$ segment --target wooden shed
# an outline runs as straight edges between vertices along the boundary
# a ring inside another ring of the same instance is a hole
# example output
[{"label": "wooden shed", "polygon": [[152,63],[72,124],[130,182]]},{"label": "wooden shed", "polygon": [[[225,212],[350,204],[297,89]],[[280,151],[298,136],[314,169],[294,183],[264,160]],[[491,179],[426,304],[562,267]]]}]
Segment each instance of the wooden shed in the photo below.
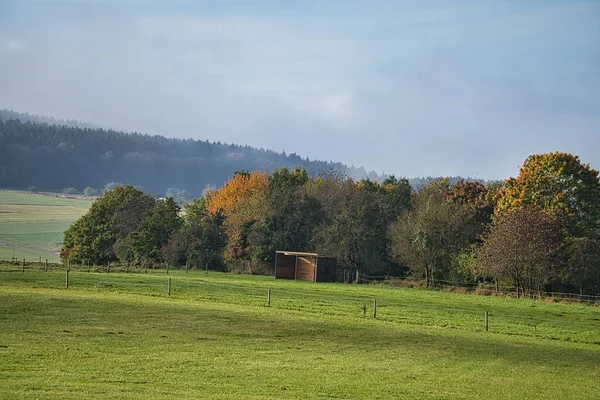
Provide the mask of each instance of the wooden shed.
[{"label": "wooden shed", "polygon": [[335,282],[336,278],[336,259],[331,257],[322,256],[315,253],[294,252],[286,251],[276,251],[275,266],[275,278],[304,280],[318,282]]}]

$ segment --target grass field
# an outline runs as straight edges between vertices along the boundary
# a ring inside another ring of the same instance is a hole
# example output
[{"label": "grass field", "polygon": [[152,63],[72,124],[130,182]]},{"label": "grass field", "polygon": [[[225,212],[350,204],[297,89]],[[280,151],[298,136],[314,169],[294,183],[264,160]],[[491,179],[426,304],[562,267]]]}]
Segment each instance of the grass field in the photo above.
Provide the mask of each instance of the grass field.
[{"label": "grass field", "polygon": [[[25,273],[0,271],[0,397],[21,398],[153,398],[269,399],[506,398],[597,398],[600,391],[600,311],[598,307],[368,285],[322,284],[276,280],[271,277],[178,271],[127,274],[72,271],[69,276],[69,289],[65,289],[65,271],[43,272],[27,269]],[[485,332],[484,311],[490,311],[489,332]],[[373,298],[378,300],[377,319],[373,318]],[[172,278],[172,293],[167,297],[167,277]],[[267,291],[271,288],[271,305],[267,306]],[[19,268],[3,266],[4,270]]]},{"label": "grass field", "polygon": [[58,261],[58,252],[63,239],[63,234],[67,227],[88,210],[92,201],[47,196],[38,194],[9,191],[0,191],[0,259],[9,260],[14,256],[20,259],[48,259],[52,262]]}]

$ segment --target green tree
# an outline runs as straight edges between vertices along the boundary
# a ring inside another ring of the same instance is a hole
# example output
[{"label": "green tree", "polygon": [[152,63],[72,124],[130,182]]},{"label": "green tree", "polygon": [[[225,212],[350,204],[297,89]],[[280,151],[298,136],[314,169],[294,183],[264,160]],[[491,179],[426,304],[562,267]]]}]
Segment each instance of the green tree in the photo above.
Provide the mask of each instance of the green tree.
[{"label": "green tree", "polygon": [[115,243],[121,239],[138,230],[145,215],[155,205],[155,200],[150,196],[132,186],[118,186],[107,192],[93,203],[87,213],[80,218],[65,231],[61,256],[65,260],[69,259],[73,261],[84,262],[88,261],[95,264],[103,264],[117,259],[114,248]]},{"label": "green tree", "polygon": [[337,258],[338,264],[347,268],[351,268],[362,273],[388,273],[389,266],[386,262],[386,238],[384,213],[377,199],[377,194],[372,190],[361,185],[354,185],[352,191],[345,197],[341,199],[339,207],[336,213],[328,217],[316,230],[312,243],[315,249],[320,253]]},{"label": "green tree", "polygon": [[273,264],[276,250],[304,251],[308,249],[313,230],[321,221],[322,215],[319,202],[307,194],[305,186],[309,180],[308,175],[304,169],[296,168],[290,172],[286,167],[273,172],[267,181],[265,206],[262,210],[262,215],[252,224],[248,237],[248,242],[252,248],[252,258],[254,262],[269,266]]},{"label": "green tree", "polygon": [[579,238],[572,238],[567,243],[567,261],[569,267],[567,271],[567,278],[578,290],[581,295],[587,294],[596,295],[600,295],[600,230],[597,230],[585,237]]},{"label": "green tree", "polygon": [[172,235],[183,225],[183,219],[179,216],[180,208],[172,197],[170,197],[165,200],[158,201],[154,207],[148,211],[144,218],[141,222],[139,230],[132,233],[134,251],[138,260],[155,263],[162,261],[162,255],[161,250],[163,246],[167,244]]},{"label": "green tree", "polygon": [[414,196],[413,209],[404,213],[389,229],[390,245],[390,251],[394,259],[398,262],[408,266],[413,273],[424,276],[428,285],[434,284],[436,277],[443,278],[451,274],[455,260],[476,238],[477,227],[474,222],[473,215],[469,209],[458,203],[448,199],[449,185],[447,180],[439,180],[431,183],[422,189]]}]

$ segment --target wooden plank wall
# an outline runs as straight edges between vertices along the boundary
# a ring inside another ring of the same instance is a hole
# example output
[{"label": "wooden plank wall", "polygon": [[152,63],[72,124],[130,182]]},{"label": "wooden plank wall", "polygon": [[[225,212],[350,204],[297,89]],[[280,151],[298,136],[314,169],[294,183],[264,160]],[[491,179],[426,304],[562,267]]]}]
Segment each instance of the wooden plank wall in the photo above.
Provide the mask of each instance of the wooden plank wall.
[{"label": "wooden plank wall", "polygon": [[334,258],[323,257],[319,257],[318,261],[317,276],[317,282],[336,282],[336,259]]},{"label": "wooden plank wall", "polygon": [[299,256],[297,261],[296,278],[298,280],[303,280],[314,281],[315,276],[314,275],[315,270],[314,265],[315,261],[315,257],[307,256]]},{"label": "wooden plank wall", "polygon": [[283,254],[277,254],[276,278],[289,279],[295,279],[295,270],[296,256],[287,256]]}]

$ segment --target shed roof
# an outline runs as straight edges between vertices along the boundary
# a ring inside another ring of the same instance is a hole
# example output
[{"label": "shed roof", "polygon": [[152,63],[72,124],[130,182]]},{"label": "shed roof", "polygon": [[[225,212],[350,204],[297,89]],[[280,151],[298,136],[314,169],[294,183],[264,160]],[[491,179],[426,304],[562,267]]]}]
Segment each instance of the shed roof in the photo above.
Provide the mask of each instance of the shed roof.
[{"label": "shed roof", "polygon": [[313,256],[318,257],[318,254],[316,253],[299,252],[285,251],[276,251],[276,253],[281,254],[283,254],[289,256]]},{"label": "shed roof", "polygon": [[318,257],[333,258],[322,254],[320,255],[316,253],[303,252],[285,251],[276,251],[277,254],[283,254],[287,256],[305,256]]}]

